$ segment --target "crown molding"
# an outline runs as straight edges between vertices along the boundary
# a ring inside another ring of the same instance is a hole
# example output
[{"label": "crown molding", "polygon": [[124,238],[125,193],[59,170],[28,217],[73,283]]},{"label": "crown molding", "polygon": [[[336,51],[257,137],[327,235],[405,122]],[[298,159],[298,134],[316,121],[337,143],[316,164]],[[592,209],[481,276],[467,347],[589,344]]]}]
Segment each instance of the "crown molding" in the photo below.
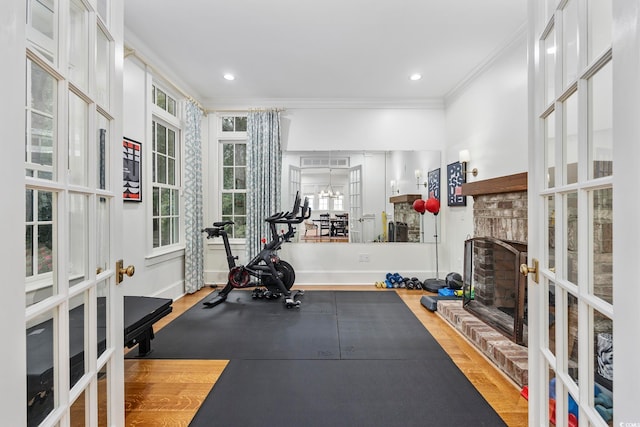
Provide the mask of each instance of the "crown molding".
[{"label": "crown molding", "polygon": [[524,22],[515,32],[513,36],[508,38],[503,44],[496,49],[484,60],[480,63],[455,86],[443,96],[443,101],[444,108],[448,107],[456,99],[478,78],[498,60],[501,56],[523,40],[526,40],[527,32],[527,22]]},{"label": "crown molding", "polygon": [[435,98],[413,99],[333,99],[311,98],[281,98],[265,99],[257,98],[253,99],[249,98],[245,99],[229,99],[220,98],[213,100],[206,100],[203,104],[207,106],[207,112],[228,111],[246,111],[253,108],[306,109],[435,109],[440,110],[444,108],[443,99]]}]

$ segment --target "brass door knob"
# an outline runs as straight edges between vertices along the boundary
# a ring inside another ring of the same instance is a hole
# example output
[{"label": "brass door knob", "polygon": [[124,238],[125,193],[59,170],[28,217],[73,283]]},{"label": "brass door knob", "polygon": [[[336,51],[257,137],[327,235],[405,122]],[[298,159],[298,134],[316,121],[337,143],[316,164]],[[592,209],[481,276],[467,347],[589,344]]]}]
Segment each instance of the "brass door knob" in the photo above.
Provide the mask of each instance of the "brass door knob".
[{"label": "brass door knob", "polygon": [[527,276],[529,274],[534,274],[533,279],[535,283],[539,283],[539,264],[538,260],[534,258],[532,261],[533,262],[533,266],[531,267],[526,264],[521,264],[520,267],[520,271],[523,276]]},{"label": "brass door knob", "polygon": [[135,267],[132,265],[130,265],[125,268],[123,265],[123,260],[118,260],[116,263],[116,284],[118,284],[122,282],[125,274],[129,277],[133,276],[135,272]]}]

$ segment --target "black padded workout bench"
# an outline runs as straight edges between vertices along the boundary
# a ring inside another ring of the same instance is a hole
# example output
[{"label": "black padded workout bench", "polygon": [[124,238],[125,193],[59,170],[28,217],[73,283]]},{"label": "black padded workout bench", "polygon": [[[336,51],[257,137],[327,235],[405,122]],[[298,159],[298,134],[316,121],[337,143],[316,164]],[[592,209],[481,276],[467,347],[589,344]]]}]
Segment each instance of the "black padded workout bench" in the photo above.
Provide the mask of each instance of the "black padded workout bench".
[{"label": "black padded workout bench", "polygon": [[[27,417],[29,426],[39,424],[53,409],[54,378],[53,359],[54,340],[53,333],[53,320],[50,319],[27,329],[27,392],[28,406]],[[172,312],[172,299],[137,296],[124,296],[124,344],[128,349],[138,345],[138,357],[145,356],[151,352],[151,341],[154,337],[153,325],[162,318]],[[73,385],[85,372],[84,352],[85,342],[85,330],[84,305],[69,310],[69,336],[70,381]],[[97,328],[98,354],[102,353],[106,347],[106,299],[100,296],[97,300],[98,322]]]},{"label": "black padded workout bench", "polygon": [[165,316],[172,312],[172,299],[150,297],[130,296],[124,296],[124,343],[127,348],[131,348],[138,344],[138,356],[141,357],[147,355],[151,352],[151,341],[154,337],[153,324]]}]

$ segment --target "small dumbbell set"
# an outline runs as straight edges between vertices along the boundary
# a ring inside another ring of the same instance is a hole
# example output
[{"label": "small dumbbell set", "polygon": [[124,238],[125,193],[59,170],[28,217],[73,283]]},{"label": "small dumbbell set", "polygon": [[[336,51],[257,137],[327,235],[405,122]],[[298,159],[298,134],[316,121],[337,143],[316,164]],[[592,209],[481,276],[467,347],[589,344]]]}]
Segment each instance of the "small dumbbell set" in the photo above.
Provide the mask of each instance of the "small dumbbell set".
[{"label": "small dumbbell set", "polygon": [[405,277],[397,273],[387,273],[384,281],[375,282],[375,288],[397,289],[422,290],[437,293],[444,296],[450,294],[453,296],[456,291],[460,291],[461,297],[462,281],[461,274],[453,272],[448,274],[444,280],[436,279],[431,279],[421,280],[416,277]]},{"label": "small dumbbell set", "polygon": [[423,290],[423,282],[416,277],[404,277],[397,272],[395,273],[387,273],[384,281],[376,282],[375,285],[378,288],[399,289],[397,288],[414,290],[415,289]]}]

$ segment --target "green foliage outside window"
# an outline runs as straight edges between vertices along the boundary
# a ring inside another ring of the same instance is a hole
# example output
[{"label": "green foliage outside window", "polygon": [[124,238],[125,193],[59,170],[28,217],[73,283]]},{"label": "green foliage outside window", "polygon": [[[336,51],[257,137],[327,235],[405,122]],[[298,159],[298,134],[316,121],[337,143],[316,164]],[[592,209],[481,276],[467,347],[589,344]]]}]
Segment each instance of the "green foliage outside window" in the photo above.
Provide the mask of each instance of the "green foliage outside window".
[{"label": "green foliage outside window", "polygon": [[246,132],[247,128],[247,116],[235,116],[233,117],[223,117],[221,121],[222,123],[221,127],[223,132]]},{"label": "green foliage outside window", "polygon": [[228,227],[227,232],[231,238],[246,238],[246,144],[243,140],[242,142],[224,142],[222,145],[222,181],[221,204],[222,221],[233,221],[234,225]]},{"label": "green foliage outside window", "polygon": [[180,239],[179,228],[179,209],[180,205],[179,190],[179,162],[177,156],[178,152],[177,131],[158,122],[153,121],[153,159],[152,163],[154,184],[152,192],[153,238],[153,247],[155,248],[179,243]]}]

